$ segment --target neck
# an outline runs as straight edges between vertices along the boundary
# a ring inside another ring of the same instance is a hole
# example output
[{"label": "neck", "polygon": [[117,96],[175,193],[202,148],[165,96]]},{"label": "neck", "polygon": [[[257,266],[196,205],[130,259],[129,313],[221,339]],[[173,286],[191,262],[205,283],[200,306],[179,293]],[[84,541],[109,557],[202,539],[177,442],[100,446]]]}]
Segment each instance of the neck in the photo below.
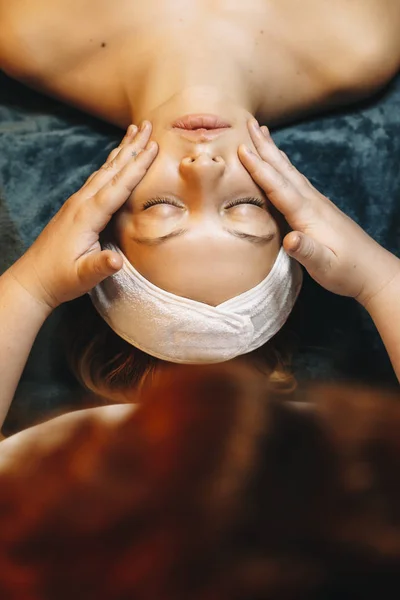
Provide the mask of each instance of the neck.
[{"label": "neck", "polygon": [[190,56],[184,55],[182,51],[169,51],[166,55],[160,54],[148,60],[148,63],[127,91],[130,103],[132,122],[138,123],[145,119],[154,120],[155,116],[163,113],[162,107],[168,107],[164,112],[170,115],[176,106],[177,116],[190,113],[216,113],[224,116],[224,106],[237,106],[255,116],[259,106],[259,100],[257,89],[252,80],[252,69],[221,51],[210,50],[209,54],[198,52],[199,57],[192,52]]}]

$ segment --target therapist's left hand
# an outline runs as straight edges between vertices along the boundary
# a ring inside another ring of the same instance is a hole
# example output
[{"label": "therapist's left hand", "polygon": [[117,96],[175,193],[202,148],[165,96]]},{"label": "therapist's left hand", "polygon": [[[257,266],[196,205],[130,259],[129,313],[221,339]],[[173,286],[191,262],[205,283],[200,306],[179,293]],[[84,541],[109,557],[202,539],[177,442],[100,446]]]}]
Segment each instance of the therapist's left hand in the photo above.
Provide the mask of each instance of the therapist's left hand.
[{"label": "therapist's left hand", "polygon": [[118,271],[122,266],[122,259],[120,255],[110,250],[102,250],[99,240],[99,235],[107,225],[113,215],[126,201],[146,173],[157,155],[158,147],[156,143],[149,141],[152,129],[150,122],[145,122],[140,132],[133,124],[119,146],[112,151],[104,165],[89,177],[84,186],[67,200],[26,253],[9,269],[9,273],[33,298],[51,310],[60,304],[83,295],[107,277]]}]

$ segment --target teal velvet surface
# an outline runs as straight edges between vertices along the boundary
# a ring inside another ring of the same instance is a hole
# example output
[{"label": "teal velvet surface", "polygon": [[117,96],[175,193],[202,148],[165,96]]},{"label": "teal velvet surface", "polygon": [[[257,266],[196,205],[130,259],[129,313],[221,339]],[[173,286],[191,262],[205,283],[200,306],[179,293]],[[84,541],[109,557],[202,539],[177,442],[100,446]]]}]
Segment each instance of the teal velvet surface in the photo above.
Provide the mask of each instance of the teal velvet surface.
[{"label": "teal velvet surface", "polygon": [[[62,204],[102,162],[121,137],[120,131],[26,88],[0,73],[0,267],[3,271],[36,237]],[[369,102],[283,128],[273,133],[275,141],[289,156],[295,165],[324,193],[382,244],[398,254],[400,239],[400,78],[396,78],[383,93]],[[293,334],[296,344],[294,367],[297,377],[304,378],[332,380],[358,380],[392,386],[395,382],[390,364],[378,335],[365,312],[352,300],[333,296],[306,277],[301,297],[286,327]],[[62,318],[62,309],[55,313],[43,329],[36,343],[15,398],[8,422],[8,431],[25,426],[43,415],[80,403],[79,389],[68,372],[56,334],[57,321]]]}]

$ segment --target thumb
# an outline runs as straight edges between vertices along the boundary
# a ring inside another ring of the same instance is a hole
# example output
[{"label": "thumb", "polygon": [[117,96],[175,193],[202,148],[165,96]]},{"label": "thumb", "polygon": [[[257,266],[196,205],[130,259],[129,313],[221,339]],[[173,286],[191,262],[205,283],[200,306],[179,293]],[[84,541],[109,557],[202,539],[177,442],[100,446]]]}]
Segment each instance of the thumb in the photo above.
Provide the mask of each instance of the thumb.
[{"label": "thumb", "polygon": [[79,270],[79,278],[88,291],[108,277],[119,271],[122,267],[123,261],[121,256],[110,250],[105,250],[100,252],[91,252],[81,258],[81,262]]},{"label": "thumb", "polygon": [[287,253],[305,267],[311,276],[319,282],[324,275],[328,273],[331,268],[335,255],[330,249],[306,235],[300,232],[292,231],[284,238],[283,243],[284,248]]}]

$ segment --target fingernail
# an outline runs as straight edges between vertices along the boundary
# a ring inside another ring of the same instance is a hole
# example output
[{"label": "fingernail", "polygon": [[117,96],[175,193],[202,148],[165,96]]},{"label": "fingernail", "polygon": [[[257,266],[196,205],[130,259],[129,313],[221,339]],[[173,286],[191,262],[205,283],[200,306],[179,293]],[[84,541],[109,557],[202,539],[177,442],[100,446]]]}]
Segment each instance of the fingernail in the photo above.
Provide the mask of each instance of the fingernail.
[{"label": "fingernail", "polygon": [[258,155],[253,152],[249,147],[244,145],[242,148],[245,154],[252,157],[258,158]]},{"label": "fingernail", "polygon": [[148,122],[147,121],[143,121],[141,125],[140,131],[143,132],[146,128],[148,124]]},{"label": "fingernail", "polygon": [[147,149],[148,151],[152,151],[156,149],[157,147],[157,146],[156,142],[152,141],[148,143]]},{"label": "fingernail", "polygon": [[268,138],[270,137],[270,133],[268,127],[264,126],[263,127],[262,125],[261,130],[264,136]]},{"label": "fingernail", "polygon": [[115,257],[108,257],[107,259],[107,263],[109,267],[110,268],[115,270],[118,266],[117,261]]},{"label": "fingernail", "polygon": [[252,121],[253,126],[258,130],[260,130],[260,126],[257,120],[254,118]]},{"label": "fingernail", "polygon": [[301,239],[299,235],[293,235],[291,241],[291,246],[290,251],[294,253],[295,253],[299,250],[301,243]]}]

